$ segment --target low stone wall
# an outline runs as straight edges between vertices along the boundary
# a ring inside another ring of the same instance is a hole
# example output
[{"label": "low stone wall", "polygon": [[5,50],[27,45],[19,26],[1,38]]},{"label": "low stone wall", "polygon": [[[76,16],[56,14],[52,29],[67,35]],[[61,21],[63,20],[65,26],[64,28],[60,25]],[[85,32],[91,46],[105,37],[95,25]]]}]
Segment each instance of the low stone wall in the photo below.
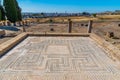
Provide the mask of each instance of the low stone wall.
[{"label": "low stone wall", "polygon": [[28,36],[27,35],[26,33],[23,33],[19,35],[14,38],[11,39],[6,42],[2,43],[0,46],[0,56],[4,55],[5,53],[16,45]]},{"label": "low stone wall", "polygon": [[120,61],[120,50],[118,48],[106,41],[95,34],[91,33],[90,36],[93,40],[97,42],[100,46],[106,50],[108,54],[107,55],[112,59],[115,61],[119,61],[118,60]]},{"label": "low stone wall", "polygon": [[26,33],[30,36],[78,36],[85,37],[89,37],[90,34],[88,33]]}]

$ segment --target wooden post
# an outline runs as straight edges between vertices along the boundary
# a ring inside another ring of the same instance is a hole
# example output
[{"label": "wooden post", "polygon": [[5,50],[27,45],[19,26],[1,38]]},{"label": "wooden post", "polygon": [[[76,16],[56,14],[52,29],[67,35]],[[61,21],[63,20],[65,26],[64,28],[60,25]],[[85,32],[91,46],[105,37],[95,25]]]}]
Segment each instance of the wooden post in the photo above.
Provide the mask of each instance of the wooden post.
[{"label": "wooden post", "polygon": [[68,21],[68,25],[69,29],[68,27],[68,33],[71,33],[72,31],[72,23],[71,19],[68,19],[69,23]]},{"label": "wooden post", "polygon": [[92,25],[93,21],[91,20],[90,19],[88,26],[88,31],[86,32],[91,33],[92,31]]}]

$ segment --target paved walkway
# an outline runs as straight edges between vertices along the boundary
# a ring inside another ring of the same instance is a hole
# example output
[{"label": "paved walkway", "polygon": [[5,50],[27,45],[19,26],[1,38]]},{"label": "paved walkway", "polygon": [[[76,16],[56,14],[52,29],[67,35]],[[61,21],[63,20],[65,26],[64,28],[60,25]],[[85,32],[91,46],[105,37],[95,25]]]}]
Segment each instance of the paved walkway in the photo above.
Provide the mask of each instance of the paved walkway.
[{"label": "paved walkway", "polygon": [[22,42],[13,49],[6,54],[5,56],[0,59],[0,80],[120,80],[120,71],[112,60],[108,57],[107,56],[104,50],[98,47],[98,46],[93,40],[88,37],[28,37]]}]

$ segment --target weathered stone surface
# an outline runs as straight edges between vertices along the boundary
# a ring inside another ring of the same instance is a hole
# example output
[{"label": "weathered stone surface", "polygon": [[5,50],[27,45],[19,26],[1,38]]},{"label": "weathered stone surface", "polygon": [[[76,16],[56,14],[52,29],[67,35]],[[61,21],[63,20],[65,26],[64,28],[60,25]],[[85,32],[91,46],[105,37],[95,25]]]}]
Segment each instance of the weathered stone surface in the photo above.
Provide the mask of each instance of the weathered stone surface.
[{"label": "weathered stone surface", "polygon": [[72,31],[72,23],[71,19],[68,19],[68,33],[71,33]]},{"label": "weathered stone surface", "polygon": [[96,42],[104,49],[107,51],[107,55],[112,59],[116,61],[120,61],[120,51],[117,47],[113,45],[108,42],[106,42],[106,41],[95,34],[90,34],[90,37]]},{"label": "weathered stone surface", "polygon": [[92,31],[92,27],[93,21],[91,19],[88,24],[88,31],[86,32],[91,33]]},{"label": "weathered stone surface", "polygon": [[0,37],[5,36],[5,30],[0,30]]},{"label": "weathered stone surface", "polygon": [[7,51],[13,47],[20,42],[25,38],[27,37],[27,34],[25,33],[23,33],[21,34],[16,37],[12,39],[7,41],[7,42],[1,44],[0,47],[0,56],[4,55],[6,51]]},{"label": "weathered stone surface", "polygon": [[10,51],[3,57],[0,60],[0,80],[119,80],[120,78],[120,70],[116,67],[117,65],[107,56],[105,51],[96,44],[91,38],[87,37],[28,37],[22,42]]}]

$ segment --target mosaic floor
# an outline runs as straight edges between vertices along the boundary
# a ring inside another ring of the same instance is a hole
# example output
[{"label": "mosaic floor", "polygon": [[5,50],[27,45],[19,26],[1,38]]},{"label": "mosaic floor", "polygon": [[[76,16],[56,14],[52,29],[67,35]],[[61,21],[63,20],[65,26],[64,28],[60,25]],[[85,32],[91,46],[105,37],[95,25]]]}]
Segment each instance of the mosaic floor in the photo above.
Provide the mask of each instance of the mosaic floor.
[{"label": "mosaic floor", "polygon": [[22,42],[14,48],[8,52],[5,56],[0,59],[0,80],[120,80],[120,69],[118,69],[117,65],[106,55],[105,51],[96,44],[91,38],[87,37],[28,37]]}]

